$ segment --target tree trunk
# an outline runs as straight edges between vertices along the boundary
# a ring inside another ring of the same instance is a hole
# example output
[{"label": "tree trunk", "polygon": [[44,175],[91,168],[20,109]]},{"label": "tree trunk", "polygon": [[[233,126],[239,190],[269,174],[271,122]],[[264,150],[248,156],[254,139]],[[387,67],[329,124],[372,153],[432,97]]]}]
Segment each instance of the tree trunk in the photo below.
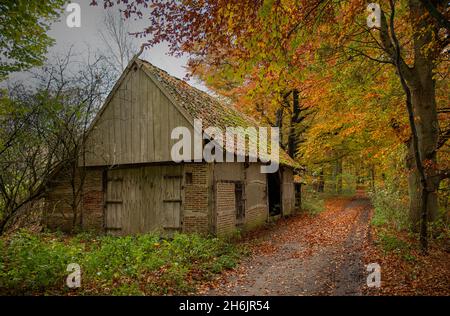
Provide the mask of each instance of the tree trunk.
[{"label": "tree trunk", "polygon": [[371,190],[374,194],[375,192],[375,165],[373,164],[371,164],[370,171],[370,182]]},{"label": "tree trunk", "polygon": [[[434,177],[435,173],[433,166],[436,164],[436,146],[438,139],[438,125],[437,112],[435,98],[435,89],[430,68],[428,79],[423,78],[419,87],[415,86],[411,91],[412,103],[416,117],[417,131],[419,142],[419,149],[427,174],[427,189],[428,193],[427,206],[427,213],[428,221],[435,221],[438,211],[438,205],[437,190],[439,183],[438,177]],[[407,167],[409,171],[408,181],[410,200],[410,208],[409,215],[413,231],[418,231],[421,218],[421,189],[420,176],[415,163],[412,143],[410,142],[408,146]]]},{"label": "tree trunk", "polygon": [[0,220],[0,237],[4,233],[8,222],[10,218],[8,217],[10,216],[6,217],[5,217]]},{"label": "tree trunk", "polygon": [[318,185],[317,188],[317,192],[324,192],[325,183],[324,178],[324,173],[323,169],[322,169],[319,175]]},{"label": "tree trunk", "polygon": [[435,44],[437,29],[426,15],[426,9],[419,0],[408,0],[410,19],[412,26],[412,41],[414,53],[414,64],[412,68],[401,58],[401,46],[394,30],[395,0],[389,0],[391,11],[389,20],[390,36],[386,35],[387,23],[383,14],[381,24],[381,35],[384,46],[391,55],[396,67],[397,73],[406,96],[406,104],[412,136],[409,145],[409,156],[407,160],[409,171],[410,213],[411,227],[416,232],[420,226],[420,239],[422,250],[426,253],[428,246],[428,221],[434,219],[437,213],[437,200],[436,193],[439,180],[435,175],[436,171],[436,153],[438,142],[438,125],[435,94],[435,82],[433,76],[433,70],[435,66],[435,61],[440,52]]}]

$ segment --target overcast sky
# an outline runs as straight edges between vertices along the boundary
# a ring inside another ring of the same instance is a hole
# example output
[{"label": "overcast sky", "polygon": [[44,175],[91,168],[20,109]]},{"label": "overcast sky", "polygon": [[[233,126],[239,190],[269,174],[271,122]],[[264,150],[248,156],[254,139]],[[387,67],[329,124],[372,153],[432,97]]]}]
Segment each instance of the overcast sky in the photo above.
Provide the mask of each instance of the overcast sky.
[{"label": "overcast sky", "polygon": [[[61,17],[59,22],[53,24],[48,34],[56,40],[55,46],[49,48],[49,59],[56,54],[64,54],[72,47],[73,51],[86,57],[89,51],[93,53],[107,49],[100,39],[99,31],[104,18],[105,10],[102,5],[103,1],[98,1],[99,6],[89,6],[91,0],[74,0],[73,3],[78,3],[81,8],[81,28],[71,28],[67,26],[66,19],[70,12],[64,12]],[[187,55],[179,58],[167,55],[168,49],[167,44],[162,44],[146,50],[140,57],[163,69],[173,76],[183,79],[186,74],[185,66],[187,62]],[[129,23],[132,31],[139,31],[148,23],[146,19],[136,20],[132,18]],[[204,85],[196,80],[190,79],[189,84],[206,91]],[[106,10],[111,10],[118,15],[119,6],[115,6]],[[141,43],[147,41],[144,39],[134,39],[136,43],[139,48]],[[24,74],[15,76],[21,78]]]}]

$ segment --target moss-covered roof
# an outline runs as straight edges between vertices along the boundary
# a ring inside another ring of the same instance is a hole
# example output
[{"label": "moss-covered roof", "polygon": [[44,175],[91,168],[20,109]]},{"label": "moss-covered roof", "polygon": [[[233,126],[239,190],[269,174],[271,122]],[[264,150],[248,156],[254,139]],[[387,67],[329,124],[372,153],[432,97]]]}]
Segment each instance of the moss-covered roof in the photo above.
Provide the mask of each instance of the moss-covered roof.
[{"label": "moss-covered roof", "polygon": [[[153,79],[158,81],[162,86],[166,93],[170,94],[170,98],[185,110],[194,119],[201,119],[203,124],[203,129],[212,126],[220,128],[225,131],[226,127],[242,127],[244,128],[261,126],[255,120],[247,116],[243,113],[236,109],[233,105],[214,97],[190,85],[184,81],[170,75],[168,73],[146,61],[139,59],[138,60],[149,72],[152,75]],[[295,168],[299,167],[298,163],[293,160],[284,150],[280,148],[279,156],[281,165],[289,166]],[[253,137],[257,137],[255,134]]]}]

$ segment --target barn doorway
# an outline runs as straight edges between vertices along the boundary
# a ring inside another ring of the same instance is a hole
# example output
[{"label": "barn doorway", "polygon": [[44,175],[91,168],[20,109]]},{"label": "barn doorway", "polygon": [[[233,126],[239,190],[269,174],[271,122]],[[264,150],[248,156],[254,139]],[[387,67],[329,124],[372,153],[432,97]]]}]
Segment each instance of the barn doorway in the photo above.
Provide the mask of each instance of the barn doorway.
[{"label": "barn doorway", "polygon": [[140,233],[144,233],[152,231],[162,231],[169,234],[181,230],[182,186],[181,166],[144,166],[146,167],[131,168],[111,169],[106,172],[105,191],[105,227],[107,232],[111,234],[120,235]]},{"label": "barn doorway", "polygon": [[267,176],[268,188],[269,208],[269,212],[270,216],[276,216],[281,214],[281,187],[280,183],[281,183],[280,177],[278,172],[274,172],[276,173],[268,173]]}]

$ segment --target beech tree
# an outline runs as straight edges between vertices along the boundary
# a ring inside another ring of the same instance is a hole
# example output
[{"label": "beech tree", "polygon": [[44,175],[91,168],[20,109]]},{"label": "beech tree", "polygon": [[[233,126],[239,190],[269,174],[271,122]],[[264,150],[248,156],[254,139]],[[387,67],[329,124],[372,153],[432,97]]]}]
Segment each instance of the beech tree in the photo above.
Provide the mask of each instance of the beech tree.
[{"label": "beech tree", "polygon": [[[397,1],[380,1],[380,27],[371,28],[367,24],[367,4],[362,0],[339,1],[293,1],[260,0],[238,1],[172,1],[152,0],[143,1],[103,0],[105,7],[111,6],[117,3],[125,5],[124,16],[129,17],[133,15],[150,19],[147,27],[134,35],[148,37],[148,45],[167,41],[173,54],[187,53],[191,55],[190,67],[193,73],[199,70],[205,79],[218,78],[212,85],[227,90],[229,94],[247,96],[254,110],[264,106],[259,112],[274,117],[278,106],[270,108],[270,104],[280,104],[284,95],[295,88],[306,96],[313,89],[317,89],[317,84],[306,80],[305,75],[318,56],[331,68],[344,62],[353,63],[364,58],[380,66],[388,66],[391,71],[395,71],[404,93],[410,132],[406,142],[409,152],[407,162],[409,170],[410,216],[412,227],[416,231],[420,226],[422,246],[426,250],[427,221],[434,219],[437,213],[437,190],[440,181],[449,176],[448,170],[437,159],[437,152],[447,142],[450,131],[444,129],[438,118],[438,106],[436,98],[436,79],[439,74],[448,72],[449,17],[448,2],[411,0]],[[261,98],[271,101],[261,103]],[[319,83],[328,79],[320,78]]]}]

